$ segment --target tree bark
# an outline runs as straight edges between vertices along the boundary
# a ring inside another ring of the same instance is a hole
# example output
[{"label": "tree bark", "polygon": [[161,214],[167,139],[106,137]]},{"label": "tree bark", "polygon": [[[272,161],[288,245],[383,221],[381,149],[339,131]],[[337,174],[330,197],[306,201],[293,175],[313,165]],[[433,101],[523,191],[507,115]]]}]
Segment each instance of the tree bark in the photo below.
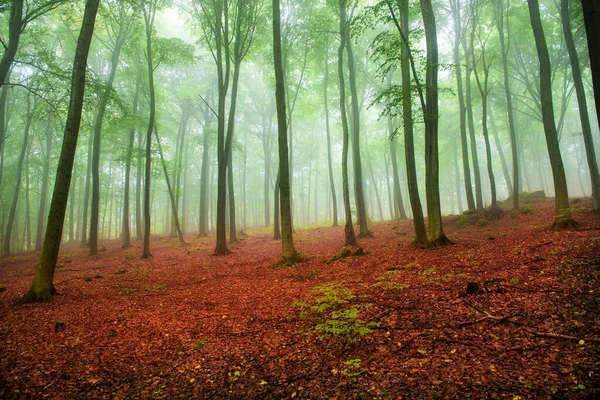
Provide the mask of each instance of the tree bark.
[{"label": "tree bark", "polygon": [[[520,175],[519,166],[518,143],[512,101],[512,96],[510,84],[510,77],[508,68],[508,64],[510,37],[510,31],[508,31],[509,40],[507,45],[504,36],[504,22],[505,14],[503,6],[505,1],[508,9],[510,2],[505,0],[501,0],[497,0],[497,6],[498,14],[496,17],[496,25],[499,37],[502,59],[504,86],[506,101],[511,146],[513,175],[512,202],[514,210],[518,210],[519,206]],[[508,18],[506,15],[507,21],[507,30],[509,29]]]},{"label": "tree bark", "polygon": [[285,265],[292,265],[300,260],[293,244],[291,206],[290,191],[287,134],[287,119],[284,80],[281,44],[280,7],[279,0],[273,0],[272,4],[273,8],[273,50],[275,77],[276,84],[275,88],[278,128],[279,168],[279,181],[281,214],[282,236],[282,263]]},{"label": "tree bark", "polygon": [[54,190],[49,212],[46,232],[41,254],[36,269],[32,286],[20,301],[20,303],[44,301],[50,301],[56,292],[53,282],[54,273],[60,245],[67,203],[71,177],[81,119],[86,76],[87,58],[93,34],[99,0],[87,0],[80,33],[75,53],[70,99],[63,143],[58,165]]},{"label": "tree bark", "polygon": [[7,77],[17,52],[23,27],[23,14],[24,0],[12,0],[11,3],[9,19],[9,24],[8,41],[5,47],[5,50],[0,61],[0,86],[3,86],[7,81]]},{"label": "tree bark", "polygon": [[445,246],[451,243],[446,237],[443,229],[439,189],[439,166],[438,143],[438,90],[437,86],[439,65],[438,58],[438,50],[436,26],[431,0],[420,0],[422,15],[427,47],[427,59],[425,88],[426,106],[423,111],[425,126],[425,172],[428,218],[428,235],[429,245],[433,247]]},{"label": "tree bark", "polygon": [[600,124],[600,0],[581,0],[581,2],[587,39],[589,56],[594,93],[596,112],[598,121]]},{"label": "tree bark", "polygon": [[[133,155],[135,141],[136,129],[132,127],[129,131],[127,152],[126,156],[125,167],[123,202],[122,227],[122,248],[126,249],[131,247],[130,218],[130,188],[131,166]],[[140,79],[138,75],[133,103],[132,115],[136,116],[138,112],[138,106],[140,86]]]},{"label": "tree bark", "polygon": [[17,209],[19,194],[22,181],[23,164],[29,143],[29,133],[33,117],[33,109],[36,108],[31,106],[30,94],[28,93],[26,98],[27,106],[27,115],[21,151],[19,155],[17,169],[15,179],[15,190],[13,195],[5,232],[3,243],[3,250],[2,252],[3,256],[9,256],[11,252],[10,251],[13,225],[15,221],[15,217]]},{"label": "tree bark", "polygon": [[346,93],[343,64],[344,62],[344,50],[346,47],[346,40],[347,36],[344,32],[347,28],[346,17],[345,0],[338,0],[340,21],[339,25],[340,31],[340,45],[338,51],[338,76],[340,96],[340,110],[343,139],[342,158],[342,186],[345,216],[345,246],[358,246],[352,222],[352,217],[350,203],[348,168],[349,136],[349,132],[346,108]]},{"label": "tree bark", "polygon": [[573,80],[575,88],[579,109],[579,113],[586,153],[591,182],[592,196],[594,203],[594,207],[597,212],[600,212],[600,174],[596,157],[594,145],[588,112],[587,104],[579,60],[572,33],[568,4],[568,0],[561,0],[561,17],[565,42],[569,55]]},{"label": "tree bark", "polygon": [[330,124],[328,91],[329,75],[329,69],[328,65],[329,57],[329,43],[327,43],[327,48],[325,60],[324,91],[324,107],[326,127],[327,149],[328,171],[329,183],[332,201],[333,219],[333,226],[338,226],[338,220],[337,199],[333,174],[332,160],[331,137]]},{"label": "tree bark", "polygon": [[540,96],[541,100],[543,124],[546,138],[546,143],[552,169],[555,193],[555,220],[553,224],[553,229],[561,229],[573,227],[574,222],[569,213],[569,202],[566,178],[560,151],[554,116],[553,106],[551,76],[551,65],[547,46],[540,16],[538,0],[528,0],[528,5],[530,14],[530,18],[536,44],[539,62]]},{"label": "tree bark", "polygon": [[54,137],[53,126],[53,119],[51,113],[48,118],[48,129],[46,133],[46,152],[44,160],[42,183],[40,195],[40,200],[36,230],[35,247],[35,251],[40,251],[42,247],[42,240],[44,233],[44,222],[47,217],[46,212],[48,187],[49,185],[49,176],[52,145]]}]

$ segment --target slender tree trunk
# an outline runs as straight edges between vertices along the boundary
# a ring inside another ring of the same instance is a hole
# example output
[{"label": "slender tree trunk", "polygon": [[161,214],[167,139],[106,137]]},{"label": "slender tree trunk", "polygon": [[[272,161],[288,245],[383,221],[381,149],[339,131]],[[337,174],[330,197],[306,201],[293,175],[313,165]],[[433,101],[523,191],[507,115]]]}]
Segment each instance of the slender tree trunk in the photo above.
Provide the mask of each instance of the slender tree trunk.
[{"label": "slender tree trunk", "polygon": [[135,201],[136,205],[136,212],[135,217],[136,225],[136,240],[143,240],[143,233],[142,210],[142,205],[141,201],[142,195],[142,184],[143,168],[142,159],[141,155],[143,154],[143,139],[144,133],[139,131],[138,144],[136,151],[136,160],[137,164],[136,177],[136,197]]},{"label": "slender tree trunk", "polygon": [[21,151],[19,155],[17,169],[15,179],[15,190],[13,195],[5,232],[2,253],[4,257],[10,255],[10,249],[12,234],[12,230],[15,219],[17,208],[20,189],[22,182],[22,177],[23,165],[29,142],[29,133],[33,116],[33,109],[36,108],[31,106],[30,94],[28,94],[26,98],[27,104],[27,115]]},{"label": "slender tree trunk", "polygon": [[99,0],[87,0],[81,29],[75,53],[71,90],[71,94],[61,154],[59,159],[53,195],[50,207],[45,237],[39,261],[37,265],[32,286],[19,303],[43,301],[50,301],[56,292],[53,282],[54,273],[60,245],[74,159],[77,146],[77,139],[80,125],[85,87],[87,60],[90,44],[92,39]]},{"label": "slender tree trunk", "polygon": [[209,136],[208,126],[205,124],[203,135],[203,147],[202,162],[200,184],[200,196],[199,219],[199,232],[198,237],[206,237],[208,234],[208,209],[209,169]]},{"label": "slender tree trunk", "polygon": [[[123,202],[122,227],[122,248],[126,249],[131,247],[130,218],[130,188],[131,166],[133,155],[136,131],[136,129],[132,127],[129,131],[127,152],[125,164],[125,174],[124,181]],[[140,84],[140,78],[138,75],[133,104],[132,114],[136,116],[138,111],[138,107]]]},{"label": "slender tree trunk", "polygon": [[229,152],[229,157],[227,178],[228,182],[227,183],[228,187],[227,192],[228,192],[229,218],[229,231],[230,237],[229,242],[230,244],[238,242],[237,236],[236,223],[236,219],[235,198],[233,176],[232,155],[232,151]]},{"label": "slender tree trunk", "polygon": [[[407,169],[407,179],[415,233],[415,239],[413,243],[416,245],[427,245],[428,241],[423,212],[418,189],[418,183],[416,171],[416,164],[414,146],[414,135],[412,111],[412,97],[411,68],[418,87],[419,83],[415,74],[414,62],[409,45],[409,5],[408,0],[400,0],[400,4],[401,20],[399,25],[394,16],[397,27],[402,38],[401,61],[402,87],[402,99],[403,123],[405,146],[405,154]],[[422,94],[418,92],[422,101]]]},{"label": "slender tree trunk", "polygon": [[508,169],[501,142],[500,142],[494,116],[493,117],[492,111],[493,107],[490,107],[489,112],[489,119],[491,126],[494,139],[495,146],[501,161],[502,169],[504,178],[507,188],[509,197],[513,197],[513,188],[511,178]]},{"label": "slender tree trunk", "polygon": [[162,149],[162,147],[156,126],[154,128],[154,132],[161,161],[165,178],[167,185],[169,197],[171,203],[172,219],[174,221],[177,234],[179,240],[179,244],[183,246],[185,243],[182,232],[180,227],[179,220],[177,213],[176,199],[171,184],[167,168]]},{"label": "slender tree trunk", "polygon": [[397,213],[400,219],[407,219],[406,213],[404,207],[400,186],[398,166],[397,153],[398,142],[396,136],[394,135],[391,117],[388,117],[388,132],[390,136],[389,145],[392,166],[393,182],[393,188],[394,194],[393,198],[394,206],[394,214]]},{"label": "slender tree trunk", "polygon": [[265,170],[263,184],[264,210],[264,223],[265,227],[270,226],[270,206],[271,178],[271,154],[270,135],[271,131],[265,126],[266,122],[264,117],[263,119],[263,131],[262,144],[265,163]]},{"label": "slender tree trunk", "polygon": [[345,37],[345,41],[347,56],[349,84],[351,95],[351,114],[352,120],[350,125],[352,134],[352,146],[355,195],[357,204],[356,205],[360,232],[359,237],[367,237],[372,235],[368,229],[366,209],[363,188],[363,181],[360,148],[360,138],[359,134],[360,128],[360,114],[357,90],[355,66],[352,45],[346,19],[346,0],[340,0],[343,5],[340,9],[340,13],[344,12],[344,25],[341,32]]},{"label": "slender tree trunk", "polygon": [[[512,157],[513,175],[512,201],[514,210],[518,210],[519,206],[520,175],[519,170],[518,143],[512,101],[512,96],[510,84],[510,77],[508,68],[508,64],[510,37],[510,31],[508,31],[508,44],[504,37],[504,22],[505,14],[503,6],[506,1],[507,11],[510,4],[507,0],[496,0],[498,13],[496,17],[496,25],[499,36],[499,40],[501,49],[503,72],[504,84],[508,118],[508,124],[510,136]],[[508,16],[506,16],[506,22],[507,30],[509,29],[508,20]]]},{"label": "slender tree trunk", "polygon": [[27,155],[25,173],[26,177],[25,182],[25,201],[26,205],[25,220],[25,239],[22,243],[26,243],[26,250],[30,251],[32,247],[31,244],[31,225],[30,216],[31,212],[30,207],[30,177],[29,160],[31,156]]},{"label": "slender tree trunk", "polygon": [[471,78],[471,74],[474,67],[468,61],[473,50],[473,43],[468,45],[464,34],[462,42],[465,58],[467,63],[465,75],[465,100],[468,132],[473,168],[475,188],[475,192],[476,210],[483,210],[483,200],[481,182],[481,176],[479,164],[475,133],[472,100]]},{"label": "slender tree trunk", "polygon": [[456,155],[454,158],[454,170],[456,190],[456,196],[457,200],[458,212],[460,215],[463,211],[463,209],[462,198],[460,188],[460,175],[458,161],[458,152],[456,144],[455,144],[454,148],[454,152]]},{"label": "slender tree trunk", "polygon": [[552,169],[554,183],[555,197],[555,220],[553,224],[553,229],[560,229],[569,228],[574,225],[574,221],[571,217],[568,210],[569,204],[567,185],[566,178],[560,151],[554,116],[552,95],[551,72],[551,64],[540,16],[538,0],[528,0],[531,23],[534,35],[539,61],[540,96],[542,105],[542,116],[548,152]]},{"label": "slender tree trunk", "polygon": [[[3,175],[5,152],[5,144],[7,125],[7,120],[6,115],[7,111],[6,108],[8,97],[8,93],[9,85],[8,84],[1,86],[0,93],[0,188],[2,184]],[[9,80],[10,73],[6,77],[6,84]]]},{"label": "slender tree trunk", "polygon": [[40,200],[37,223],[35,243],[35,251],[40,251],[42,246],[42,240],[44,232],[44,222],[47,217],[46,213],[47,199],[47,195],[49,183],[49,175],[52,145],[54,136],[53,127],[53,119],[51,113],[48,118],[48,121],[46,137],[46,152],[44,160],[42,184],[40,195]]},{"label": "slender tree trunk", "polygon": [[[384,220],[382,203],[381,200],[377,183],[375,179],[372,163],[369,152],[367,150],[367,160],[370,174],[371,182],[372,182],[376,197],[379,216],[380,218],[380,222]],[[406,216],[403,217],[406,218]]]},{"label": "slender tree trunk", "polygon": [[600,124],[600,0],[581,0],[585,28],[586,32],[593,87],[596,111],[598,121]]},{"label": "slender tree trunk", "polygon": [[[568,4],[568,0],[561,0],[561,17],[566,46],[568,51],[571,64],[571,68],[579,109],[579,113],[586,153],[591,182],[592,197],[594,201],[594,208],[600,213],[600,174],[595,152],[586,99],[578,56],[572,34],[571,27]],[[597,11],[600,12],[600,6]]]},{"label": "slender tree trunk", "polygon": [[426,187],[428,218],[428,237],[430,246],[437,247],[450,244],[444,233],[442,222],[439,188],[439,167],[438,144],[438,91],[437,87],[438,77],[438,51],[436,25],[431,0],[420,0],[422,14],[427,46],[427,59],[425,89],[426,107],[423,111],[425,126],[425,151]]},{"label": "slender tree trunk", "polygon": [[147,258],[151,257],[150,248],[151,220],[150,196],[151,192],[151,166],[152,156],[151,152],[152,146],[152,134],[154,129],[156,112],[156,102],[154,82],[154,67],[152,49],[152,33],[155,15],[156,15],[156,0],[150,3],[149,9],[142,7],[145,21],[146,39],[146,53],[148,73],[148,84],[150,100],[150,112],[146,137],[145,169],[144,188],[144,223],[143,250],[141,258]]},{"label": "slender tree trunk", "polygon": [[84,201],[82,223],[82,228],[81,247],[87,247],[88,245],[87,228],[90,190],[91,186],[91,169],[92,161],[93,139],[93,132],[90,132],[88,143],[88,155],[86,173],[86,175]]},{"label": "slender tree trunk", "polygon": [[352,222],[352,217],[350,205],[349,180],[348,171],[349,134],[346,106],[346,93],[343,64],[344,62],[344,50],[346,46],[347,35],[343,32],[347,29],[346,22],[346,17],[345,0],[338,0],[339,5],[340,23],[340,45],[338,51],[338,74],[340,97],[340,108],[343,138],[342,159],[342,187],[344,204],[345,218],[345,246],[358,246]]},{"label": "slender tree trunk", "polygon": [[0,86],[3,86],[7,82],[7,78],[19,46],[20,36],[23,30],[23,14],[24,0],[11,0],[10,15],[9,14],[8,43],[3,42],[4,48],[4,52],[0,61]]},{"label": "slender tree trunk", "polygon": [[74,225],[75,203],[75,196],[77,188],[76,186],[77,180],[74,176],[72,179],[72,186],[70,190],[69,199],[69,243],[73,243],[76,238]]},{"label": "slender tree trunk", "polygon": [[278,129],[279,165],[279,185],[280,195],[282,242],[282,258],[281,262],[285,265],[292,265],[300,260],[293,244],[290,186],[290,175],[288,159],[289,155],[288,151],[287,134],[287,122],[283,65],[282,59],[281,44],[280,7],[279,0],[273,0],[272,4],[273,8],[273,49],[275,77],[275,92],[277,113]]},{"label": "slender tree trunk", "polygon": [[280,189],[279,191],[280,183],[280,173],[278,169],[276,178],[274,196],[274,222],[273,227],[274,229],[273,240],[282,240],[280,225]]},{"label": "slender tree trunk", "polygon": [[460,46],[464,33],[462,29],[461,13],[460,15],[461,5],[460,0],[451,0],[453,16],[455,35],[453,50],[459,105],[460,129],[460,133],[462,157],[466,198],[467,200],[467,206],[469,210],[475,210],[475,202],[472,185],[469,159],[466,123],[466,111],[462,75],[462,70],[460,52]]},{"label": "slender tree trunk", "polygon": [[338,220],[337,199],[333,174],[332,159],[331,139],[330,124],[328,91],[329,75],[328,61],[329,59],[329,44],[328,42],[325,60],[324,91],[324,104],[326,128],[328,169],[329,183],[331,194],[333,214],[333,226],[338,226]]},{"label": "slender tree trunk", "polygon": [[99,213],[100,191],[100,177],[99,172],[100,164],[101,142],[101,135],[104,117],[108,103],[120,57],[121,48],[125,38],[121,30],[115,43],[110,62],[110,69],[104,92],[101,97],[94,127],[92,163],[92,190],[91,213],[89,247],[89,255],[98,255],[98,235]]}]

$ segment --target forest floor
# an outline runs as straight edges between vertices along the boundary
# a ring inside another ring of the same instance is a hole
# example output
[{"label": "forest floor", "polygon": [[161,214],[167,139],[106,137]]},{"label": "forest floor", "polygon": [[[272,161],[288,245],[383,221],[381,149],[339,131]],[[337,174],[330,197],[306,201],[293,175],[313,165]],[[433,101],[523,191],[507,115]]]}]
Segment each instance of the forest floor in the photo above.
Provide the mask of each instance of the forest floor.
[{"label": "forest floor", "polygon": [[[313,398],[510,398],[600,398],[600,217],[591,213],[589,200],[577,203],[573,213],[580,226],[575,230],[556,232],[550,230],[554,208],[550,198],[514,214],[505,210],[499,219],[489,220],[480,215],[445,217],[445,230],[454,245],[438,249],[411,248],[412,221],[372,223],[373,238],[358,239],[366,254],[331,261],[343,248],[343,227],[299,229],[294,240],[305,261],[291,268],[273,268],[281,253],[280,242],[272,241],[270,230],[249,232],[223,257],[211,256],[215,239],[190,237],[183,248],[172,238],[154,238],[151,245],[153,259],[140,259],[141,243],[123,251],[118,241],[107,242],[99,256],[89,257],[86,249],[67,244],[62,248],[54,283],[59,293],[50,304],[13,305],[30,286],[38,253],[29,253],[0,260],[0,359],[0,398],[115,398]],[[480,284],[475,294],[465,294],[468,281]]]}]

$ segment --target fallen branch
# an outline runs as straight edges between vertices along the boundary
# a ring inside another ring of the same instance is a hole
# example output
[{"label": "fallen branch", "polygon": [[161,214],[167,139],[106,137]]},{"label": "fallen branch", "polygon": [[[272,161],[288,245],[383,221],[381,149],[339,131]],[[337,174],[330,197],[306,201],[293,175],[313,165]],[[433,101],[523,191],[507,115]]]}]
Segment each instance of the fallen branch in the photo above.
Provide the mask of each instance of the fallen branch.
[{"label": "fallen branch", "polygon": [[568,335],[558,334],[546,332],[540,332],[534,331],[524,326],[525,331],[535,336],[552,338],[557,339],[580,341],[582,340],[584,341],[596,343],[600,343],[600,339],[594,338],[582,338]]}]

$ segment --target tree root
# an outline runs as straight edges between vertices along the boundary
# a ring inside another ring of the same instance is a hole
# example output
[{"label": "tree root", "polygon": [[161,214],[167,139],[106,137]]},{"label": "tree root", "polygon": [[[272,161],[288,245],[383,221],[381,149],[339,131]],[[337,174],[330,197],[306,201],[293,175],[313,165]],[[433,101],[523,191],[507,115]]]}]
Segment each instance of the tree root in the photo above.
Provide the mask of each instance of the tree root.
[{"label": "tree root", "polygon": [[35,303],[47,303],[52,301],[53,297],[57,292],[54,286],[49,289],[37,290],[33,289],[35,288],[30,288],[26,294],[15,303],[16,306],[20,306],[24,304]]},{"label": "tree root", "polygon": [[451,245],[454,243],[448,239],[445,234],[442,234],[441,236],[433,240],[429,240],[428,247],[431,248],[439,248]]}]

